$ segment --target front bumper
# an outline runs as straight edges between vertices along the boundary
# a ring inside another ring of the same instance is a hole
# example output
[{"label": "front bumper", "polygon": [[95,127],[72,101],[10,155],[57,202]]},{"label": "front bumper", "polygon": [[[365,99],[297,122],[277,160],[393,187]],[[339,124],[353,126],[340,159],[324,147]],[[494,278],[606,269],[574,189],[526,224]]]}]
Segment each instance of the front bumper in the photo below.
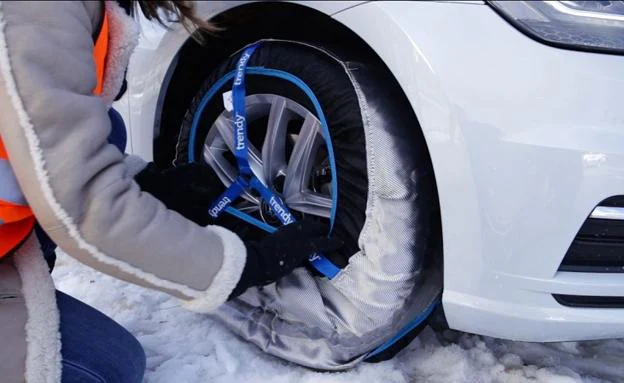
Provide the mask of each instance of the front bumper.
[{"label": "front bumper", "polygon": [[558,271],[563,258],[583,223],[597,205],[608,197],[624,194],[624,57],[620,56],[569,51],[540,44],[517,31],[486,5],[420,2],[371,2],[348,10],[335,17],[360,35],[382,58],[401,84],[419,119],[431,153],[439,191],[442,214],[445,272],[443,305],[450,326],[455,329],[492,336],[527,341],[556,341],[624,337],[624,309],[577,308],[560,305],[551,294],[613,296],[624,296],[624,273],[578,273]]}]

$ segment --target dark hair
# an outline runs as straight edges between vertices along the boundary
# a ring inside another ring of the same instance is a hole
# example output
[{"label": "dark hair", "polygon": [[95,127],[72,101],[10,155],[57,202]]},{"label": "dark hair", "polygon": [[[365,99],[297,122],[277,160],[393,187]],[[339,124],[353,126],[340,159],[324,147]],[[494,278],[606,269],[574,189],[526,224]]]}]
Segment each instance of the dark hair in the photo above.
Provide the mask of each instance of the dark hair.
[{"label": "dark hair", "polygon": [[[182,24],[189,33],[193,33],[195,29],[202,30],[209,33],[213,33],[219,30],[215,25],[196,16],[195,9],[193,1],[168,0],[134,0],[130,11],[133,15],[135,8],[140,10],[147,19],[156,21],[167,28],[166,22],[173,22]],[[194,34],[195,37],[201,39],[201,35]]]}]

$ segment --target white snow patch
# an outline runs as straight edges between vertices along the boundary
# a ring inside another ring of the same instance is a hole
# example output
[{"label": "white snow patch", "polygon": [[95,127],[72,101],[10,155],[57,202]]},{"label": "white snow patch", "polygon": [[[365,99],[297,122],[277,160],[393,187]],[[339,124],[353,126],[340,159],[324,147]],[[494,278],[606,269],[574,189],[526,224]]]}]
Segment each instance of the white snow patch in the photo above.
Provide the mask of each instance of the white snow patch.
[{"label": "white snow patch", "polygon": [[110,316],[134,334],[144,347],[147,355],[146,383],[197,383],[212,382],[221,383],[254,382],[281,383],[339,383],[362,382],[402,383],[415,382],[517,383],[532,382],[565,383],[588,382],[624,382],[624,340],[543,344],[506,341],[451,331],[436,333],[428,328],[405,350],[392,360],[378,364],[362,364],[350,371],[339,373],[318,373],[283,361],[265,354],[255,347],[237,338],[219,323],[203,315],[186,310],[174,299],[164,294],[125,283],[83,266],[66,255],[60,254],[53,276],[59,289],[89,304]]}]

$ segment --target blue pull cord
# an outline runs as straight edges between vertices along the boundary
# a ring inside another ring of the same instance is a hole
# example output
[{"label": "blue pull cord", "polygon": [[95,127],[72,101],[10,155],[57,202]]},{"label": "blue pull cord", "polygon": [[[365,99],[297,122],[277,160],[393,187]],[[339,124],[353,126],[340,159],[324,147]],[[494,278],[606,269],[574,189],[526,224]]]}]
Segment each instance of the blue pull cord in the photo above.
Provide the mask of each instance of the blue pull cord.
[{"label": "blue pull cord", "polygon": [[[248,159],[249,155],[245,98],[245,73],[248,61],[260,43],[256,43],[246,48],[238,62],[232,88],[233,110],[233,122],[235,155],[240,175],[210,207],[208,212],[211,217],[216,218],[225,211],[237,217],[253,224],[269,232],[275,231],[275,228],[231,207],[231,203],[239,197],[246,190],[253,189],[260,193],[261,199],[267,202],[275,215],[284,226],[295,222],[295,218],[281,199],[274,193],[260,182],[252,172]],[[307,259],[319,272],[328,278],[333,279],[341,270],[322,254],[314,253]]]}]

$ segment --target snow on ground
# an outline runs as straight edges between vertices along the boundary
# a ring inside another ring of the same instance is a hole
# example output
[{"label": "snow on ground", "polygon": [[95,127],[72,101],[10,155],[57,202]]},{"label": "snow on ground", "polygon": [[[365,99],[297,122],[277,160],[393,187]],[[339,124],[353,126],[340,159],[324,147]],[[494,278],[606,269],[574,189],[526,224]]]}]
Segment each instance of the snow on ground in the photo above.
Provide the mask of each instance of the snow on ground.
[{"label": "snow on ground", "polygon": [[147,356],[146,383],[261,382],[273,383],[312,382],[334,383],[361,382],[401,383],[406,382],[550,382],[554,383],[589,382],[624,382],[624,340],[539,344],[505,341],[451,331],[436,333],[428,328],[393,360],[378,364],[362,364],[350,371],[339,373],[322,373],[314,372],[267,355],[231,334],[225,327],[205,316],[184,310],[176,300],[163,294],[119,281],[84,266],[61,253],[53,274],[59,289],[93,306],[115,319],[135,335],[144,346]]}]

